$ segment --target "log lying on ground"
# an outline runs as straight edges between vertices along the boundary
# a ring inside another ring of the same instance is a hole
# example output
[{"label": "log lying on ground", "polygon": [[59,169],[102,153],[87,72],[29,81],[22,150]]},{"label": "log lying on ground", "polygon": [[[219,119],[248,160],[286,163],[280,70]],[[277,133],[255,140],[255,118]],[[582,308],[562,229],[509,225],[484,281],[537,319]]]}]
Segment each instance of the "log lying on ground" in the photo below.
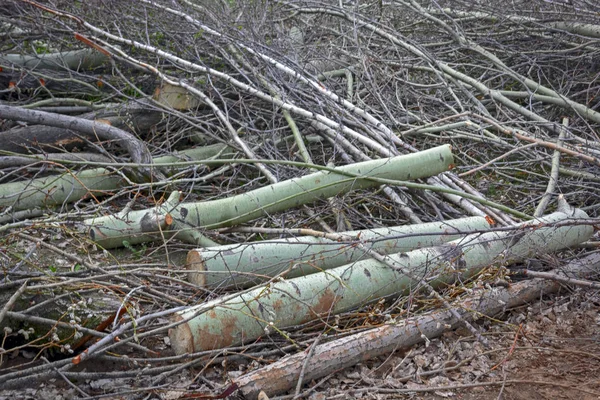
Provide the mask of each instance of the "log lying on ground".
[{"label": "log lying on ground", "polygon": [[23,210],[48,207],[73,202],[88,196],[102,196],[119,187],[122,178],[103,168],[98,168],[77,173],[67,172],[61,175],[16,182],[0,185],[0,209],[11,206],[13,210]]},{"label": "log lying on ground", "polygon": [[[99,168],[76,173],[67,172],[61,175],[52,176],[4,184],[0,185],[0,209],[10,206],[14,210],[30,210],[49,207],[73,202],[88,196],[100,197],[118,190],[123,180],[120,176],[114,174],[103,168]],[[190,160],[204,160],[218,154],[223,158],[233,157],[236,153],[230,148],[223,144],[217,144],[182,151],[178,153],[155,158],[154,163],[158,165]],[[37,162],[46,158],[27,158],[33,162]],[[77,153],[73,153],[71,158],[76,158]],[[160,168],[166,171],[173,167]],[[5,158],[0,157],[0,163]],[[22,162],[28,160],[20,158]]]},{"label": "log lying on ground", "polygon": [[[59,161],[70,161],[83,162],[87,161],[89,162],[110,164],[112,161],[109,157],[95,153],[55,153],[44,156],[40,155],[34,156],[0,156],[0,169],[14,167],[27,166],[51,159]],[[2,192],[1,188],[0,192]]]},{"label": "log lying on ground", "polygon": [[[461,323],[450,311],[440,311],[372,329],[319,345],[311,353],[310,359],[306,360],[307,352],[301,352],[284,358],[267,366],[249,373],[234,380],[245,400],[257,399],[259,391],[264,391],[270,396],[281,394],[293,388],[298,381],[303,365],[307,363],[304,374],[304,382],[309,382],[358,363],[418,344],[437,337],[446,331],[457,328]],[[459,302],[454,308],[464,320],[471,321],[488,317],[493,317],[510,309],[537,300],[544,295],[557,292],[561,288],[561,283],[539,279],[524,281],[513,284],[508,288],[495,288],[484,291]],[[560,269],[561,273],[567,272],[569,276],[580,277],[585,276],[591,272],[597,274],[600,268],[600,254],[592,254],[582,259],[573,261],[565,267]]]},{"label": "log lying on ground", "polygon": [[[100,74],[106,71],[104,67],[109,67],[108,57],[101,53],[92,49],[82,49],[62,52],[32,55],[10,54],[0,54],[0,87],[10,88],[2,93],[8,97],[22,99],[22,95],[33,95],[35,91],[41,89],[52,93],[55,100],[63,95],[78,97],[85,96],[96,96],[109,89],[108,84],[103,88],[99,83],[101,78]],[[75,78],[73,71],[80,71]],[[96,68],[97,75],[93,75]]]},{"label": "log lying on ground", "polygon": [[[238,155],[238,152],[229,146],[225,144],[218,143],[184,150],[172,154],[154,158],[154,164],[160,165],[163,164],[170,164],[185,161],[191,161],[195,160],[200,161],[205,160],[209,160],[214,157],[218,157],[220,159],[231,159]],[[168,172],[173,172],[177,169],[172,166],[166,166],[161,168],[161,171]]]},{"label": "log lying on ground", "polygon": [[[22,127],[16,127],[0,133],[0,150],[18,153],[31,153],[35,148],[45,152],[54,152],[58,147],[70,150],[76,147],[81,149],[87,147],[86,139],[96,143],[99,137],[95,133],[75,132],[71,129],[58,126],[36,125],[30,125]],[[92,121],[97,120],[116,128],[126,131],[136,132],[143,137],[153,127],[159,123],[163,118],[162,112],[145,100],[139,100],[123,104],[109,105],[107,108],[79,115],[76,118]],[[58,99],[56,104],[61,104]]]},{"label": "log lying on ground", "polygon": [[[169,333],[173,349],[179,354],[189,353],[232,346],[254,340],[267,332],[271,332],[319,318],[327,319],[336,314],[353,309],[384,297],[409,293],[417,288],[420,280],[425,279],[434,287],[453,282],[458,278],[467,279],[485,267],[497,262],[508,264],[542,253],[557,251],[582,242],[590,238],[595,230],[587,225],[552,227],[547,225],[562,221],[588,217],[582,210],[571,210],[565,205],[562,210],[541,218],[518,225],[518,230],[488,232],[484,234],[476,234],[442,245],[389,256],[390,260],[400,268],[393,269],[373,259],[369,259],[307,276],[268,284],[223,301],[218,299],[192,308],[175,316],[175,320],[183,322]],[[407,271],[410,277],[399,270]]]},{"label": "log lying on ground", "polygon": [[[175,235],[182,240],[189,240],[187,235],[201,227],[211,229],[239,224],[276,212],[347,192],[351,190],[378,186],[378,183],[367,178],[372,177],[399,180],[408,180],[432,176],[449,170],[453,162],[451,146],[445,145],[417,153],[385,159],[380,159],[348,165],[335,169],[340,173],[320,172],[281,182],[224,199],[194,203],[181,203],[172,208],[162,207],[147,210],[133,211],[124,215],[115,215],[86,220],[85,224],[89,227],[91,239],[104,248],[120,247],[125,240],[132,244],[150,241],[163,236],[169,237]],[[167,231],[156,225],[148,223],[158,219],[167,219],[171,221]]]},{"label": "log lying on ground", "polygon": [[354,246],[356,240],[366,243],[369,248],[384,254],[390,254],[410,251],[419,248],[435,246],[458,238],[462,232],[490,229],[490,223],[483,217],[469,217],[448,221],[356,231],[340,232],[339,236],[347,238],[342,243],[331,239],[308,236],[263,241],[245,244],[234,244],[191,250],[187,255],[188,281],[201,286],[215,287],[232,286],[242,287],[253,286],[285,271],[284,277],[287,279],[314,273],[337,267],[366,258],[364,251]]},{"label": "log lying on ground", "polygon": [[[70,150],[76,147],[82,149],[87,147],[86,139],[93,143],[97,141],[101,135],[81,131],[75,132],[71,129],[58,126],[36,125],[20,126],[0,133],[0,150],[9,151],[15,153],[30,153],[34,150],[40,150],[46,152],[54,152],[58,148]],[[102,123],[126,131],[137,132],[145,136],[148,130],[160,122],[163,117],[160,111],[152,108],[143,101],[117,105],[100,110],[78,115],[77,118],[89,121],[97,120],[96,124]],[[50,115],[58,115],[51,112]]]}]

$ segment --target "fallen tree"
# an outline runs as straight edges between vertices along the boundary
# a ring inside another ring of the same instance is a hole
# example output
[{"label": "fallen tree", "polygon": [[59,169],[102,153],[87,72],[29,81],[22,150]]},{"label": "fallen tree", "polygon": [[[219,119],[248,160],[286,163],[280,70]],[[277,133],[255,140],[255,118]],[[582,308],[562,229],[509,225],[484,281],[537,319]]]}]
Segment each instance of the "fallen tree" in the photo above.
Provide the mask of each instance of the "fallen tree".
[{"label": "fallen tree", "polygon": [[356,240],[366,244],[370,249],[385,254],[401,253],[420,248],[435,246],[459,238],[462,232],[481,231],[491,228],[489,221],[483,217],[469,217],[456,220],[393,227],[342,232],[324,237],[306,236],[241,244],[225,245],[191,250],[187,256],[188,281],[200,286],[217,287],[234,286],[238,288],[252,286],[278,275],[287,279],[323,271],[361,260],[367,257],[362,249],[355,246]]},{"label": "fallen tree", "polygon": [[[45,104],[51,107],[47,108],[56,112],[48,112],[50,118],[60,119],[65,106],[68,110],[77,105],[82,105],[84,110],[93,110],[76,116],[77,119],[89,121],[83,124],[92,123],[96,126],[102,124],[98,131],[85,129],[74,129],[69,125],[62,125],[36,124],[37,120],[32,120],[26,109],[14,116],[15,120],[30,122],[26,126],[18,125],[10,129],[0,132],[0,151],[28,154],[35,152],[51,153],[63,149],[69,151],[77,148],[81,150],[90,147],[89,143],[98,143],[99,139],[111,142],[111,136],[101,134],[109,129],[116,129],[127,132],[116,138],[118,144],[126,150],[140,140],[131,134],[136,134],[143,138],[164,119],[162,112],[146,100],[139,100],[121,104],[112,104],[96,105],[95,103],[74,98],[57,99],[41,103],[34,112]],[[130,144],[119,142],[121,138],[134,141]]]},{"label": "fallen tree", "polygon": [[92,121],[85,119],[75,117],[19,108],[0,104],[0,118],[50,126],[82,132],[88,135],[102,139],[114,141],[127,150],[131,158],[134,163],[150,163],[152,159],[145,143],[141,141],[133,135],[120,129],[99,121]]},{"label": "fallen tree", "polygon": [[26,68],[33,70],[54,70],[61,71],[65,69],[78,70],[90,70],[101,66],[108,61],[108,57],[100,52],[93,49],[85,48],[87,49],[75,50],[65,52],[49,53],[34,55],[6,54],[0,55],[0,63],[7,63],[16,66]]},{"label": "fallen tree", "polygon": [[[65,170],[63,174],[8,183],[0,184],[0,210],[5,211],[9,208],[13,210],[26,210],[45,209],[58,205],[63,205],[88,198],[96,199],[117,192],[127,182],[124,177],[105,168],[86,169],[80,172],[74,172],[65,167],[58,167]],[[173,173],[177,164],[183,162],[190,162],[190,160],[207,160],[217,155],[225,159],[233,157],[237,153],[225,144],[217,144],[189,149],[171,155],[154,158],[153,163],[158,166],[166,165],[159,170],[168,173]],[[12,166],[21,164],[30,165],[43,162],[54,163],[71,160],[81,164],[82,160],[78,160],[78,152],[51,159],[41,156],[19,157],[11,162]],[[7,158],[14,157],[0,157],[0,161],[10,162]],[[90,155],[91,162],[100,163]]]},{"label": "fallen tree", "polygon": [[4,184],[0,185],[0,208],[4,208],[4,212],[9,207],[14,210],[43,209],[56,205],[60,205],[87,198],[94,198],[98,196],[103,196],[119,187],[122,178],[108,170],[104,168],[99,168],[81,171],[77,173],[67,170],[62,175],[58,175]]}]

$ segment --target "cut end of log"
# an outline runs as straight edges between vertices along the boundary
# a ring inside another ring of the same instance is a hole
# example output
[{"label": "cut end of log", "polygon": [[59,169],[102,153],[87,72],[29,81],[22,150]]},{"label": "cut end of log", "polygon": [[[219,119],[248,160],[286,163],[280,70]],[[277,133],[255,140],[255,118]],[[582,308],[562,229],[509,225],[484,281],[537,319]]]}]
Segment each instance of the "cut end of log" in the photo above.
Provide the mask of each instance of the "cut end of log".
[{"label": "cut end of log", "polygon": [[179,110],[189,110],[198,107],[200,103],[199,99],[191,95],[185,88],[164,82],[161,86],[156,88],[153,94],[153,99],[166,106]]},{"label": "cut end of log", "polygon": [[188,281],[198,286],[206,286],[206,277],[204,273],[206,272],[206,267],[203,259],[200,250],[196,249],[188,252],[186,260],[186,269],[188,269]]},{"label": "cut end of log", "polygon": [[102,235],[101,231],[97,230],[95,227],[91,227],[88,232],[88,234],[90,238],[92,241],[96,241],[101,239],[103,235]]},{"label": "cut end of log", "polygon": [[[171,345],[174,351],[177,355],[186,354],[190,354],[195,352],[193,336],[190,327],[188,323],[183,323],[174,328],[170,329],[168,333]],[[183,317],[180,315],[175,315],[173,318],[173,322],[178,322],[183,320]]]}]

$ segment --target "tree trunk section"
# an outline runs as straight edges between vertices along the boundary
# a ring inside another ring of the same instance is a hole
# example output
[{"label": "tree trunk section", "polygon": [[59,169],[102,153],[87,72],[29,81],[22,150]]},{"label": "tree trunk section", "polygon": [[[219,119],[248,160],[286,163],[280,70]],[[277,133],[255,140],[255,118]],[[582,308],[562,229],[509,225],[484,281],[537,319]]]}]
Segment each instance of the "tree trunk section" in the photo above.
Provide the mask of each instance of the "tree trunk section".
[{"label": "tree trunk section", "polygon": [[354,231],[340,232],[338,235],[349,238],[341,243],[334,240],[309,236],[263,241],[244,244],[235,244],[191,250],[187,255],[188,281],[200,286],[215,287],[246,287],[256,285],[283,272],[286,279],[302,276],[330,269],[361,260],[365,258],[364,251],[354,246],[354,240],[359,240],[374,250],[384,254],[407,252],[415,249],[435,246],[458,238],[462,232],[489,230],[490,225],[484,217],[469,217],[450,221]]}]

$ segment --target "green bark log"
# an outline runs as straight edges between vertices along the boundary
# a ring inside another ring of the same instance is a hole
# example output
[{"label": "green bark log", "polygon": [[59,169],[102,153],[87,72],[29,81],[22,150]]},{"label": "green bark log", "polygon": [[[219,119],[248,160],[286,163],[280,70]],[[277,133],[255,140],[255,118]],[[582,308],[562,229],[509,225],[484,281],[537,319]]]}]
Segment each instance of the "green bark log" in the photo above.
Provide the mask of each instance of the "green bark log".
[{"label": "green bark log", "polygon": [[[388,324],[334,340],[317,346],[309,352],[302,351],[256,370],[253,370],[234,380],[239,389],[238,394],[247,400],[258,400],[260,390],[272,396],[280,395],[295,387],[302,371],[305,382],[310,382],[341,370],[380,356],[388,356],[395,351],[402,350],[440,336],[444,333],[461,325],[466,321],[493,318],[514,308],[537,301],[543,296],[559,291],[563,284],[549,280],[536,279],[517,282],[506,288],[496,287],[480,291],[454,304],[454,313],[449,310],[442,310]],[[556,273],[577,277],[583,277],[590,274],[597,275],[600,265],[600,257],[596,252],[562,267]],[[455,316],[461,314],[462,320]]]},{"label": "green bark log", "polygon": [[508,264],[539,254],[560,250],[584,241],[591,237],[594,231],[592,226],[582,225],[551,227],[546,225],[575,218],[587,218],[586,213],[580,210],[564,210],[520,225],[521,229],[502,232],[493,232],[471,235],[443,245],[389,256],[393,263],[412,275],[412,279],[396,269],[388,267],[372,259],[362,261],[307,276],[269,284],[223,301],[217,299],[209,303],[193,307],[175,317],[181,324],[169,332],[171,343],[176,353],[181,354],[231,346],[252,341],[264,334],[319,318],[328,319],[334,315],[360,306],[383,297],[408,293],[416,287],[421,279],[427,279],[432,286],[453,282],[459,277],[466,279],[485,267],[497,262]]},{"label": "green bark log", "polygon": [[[445,145],[420,152],[386,159],[380,159],[339,167],[340,174],[329,172],[319,172],[281,182],[231,197],[212,201],[162,206],[153,209],[133,211],[125,215],[120,214],[85,220],[91,238],[104,248],[121,247],[124,240],[132,244],[148,241],[165,236],[179,235],[182,240],[187,240],[187,235],[201,227],[211,229],[239,224],[267,215],[311,202],[345,193],[351,190],[379,186],[377,182],[357,177],[349,177],[343,174],[399,180],[410,180],[432,176],[449,170],[453,162],[451,146]],[[163,229],[156,221],[166,219],[170,221],[168,230]]]},{"label": "green bark log", "polygon": [[10,206],[15,210],[22,210],[54,206],[79,200],[87,195],[101,196],[118,187],[122,179],[103,168],[99,168],[76,173],[69,172],[60,175],[17,182],[0,185],[0,209]]},{"label": "green bark log", "polygon": [[[13,210],[25,210],[48,207],[77,201],[89,194],[99,197],[118,189],[121,183],[122,178],[103,168],[99,168],[76,173],[69,173],[24,181],[9,183],[0,185],[0,209],[11,206]],[[208,159],[216,154],[220,154],[221,159],[232,157],[235,153],[231,148],[222,144],[216,144],[182,151],[176,154],[159,157],[154,159],[154,163],[160,165],[179,161]],[[165,167],[164,171],[170,171],[174,167]]]},{"label": "green bark log", "polygon": [[[245,287],[255,285],[287,270],[284,275],[286,279],[302,276],[341,266],[370,257],[364,251],[354,246],[352,240],[341,243],[330,239],[306,236],[285,239],[269,240],[245,244],[235,244],[191,250],[187,255],[188,280],[200,286],[219,287],[228,286]],[[461,232],[490,229],[490,225],[484,217],[469,217],[450,221],[384,228],[342,232],[338,234],[351,238],[356,238],[370,248],[383,254],[390,254],[410,251],[419,248],[435,246],[459,238]]]}]

